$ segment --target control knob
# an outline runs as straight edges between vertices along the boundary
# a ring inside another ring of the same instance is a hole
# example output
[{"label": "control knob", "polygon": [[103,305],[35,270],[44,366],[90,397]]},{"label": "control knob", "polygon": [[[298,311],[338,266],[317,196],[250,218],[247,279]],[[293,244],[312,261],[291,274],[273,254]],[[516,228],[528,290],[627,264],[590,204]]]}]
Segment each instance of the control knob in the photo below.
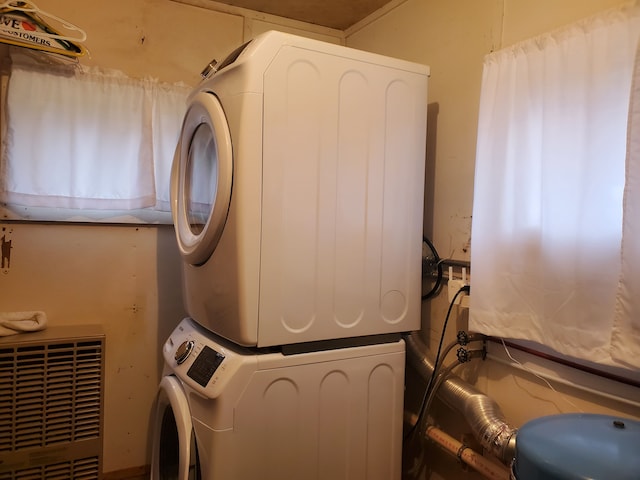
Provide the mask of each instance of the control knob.
[{"label": "control knob", "polygon": [[193,350],[195,346],[195,342],[192,340],[187,340],[182,343],[177,349],[174,357],[178,365],[182,364],[189,356]]}]

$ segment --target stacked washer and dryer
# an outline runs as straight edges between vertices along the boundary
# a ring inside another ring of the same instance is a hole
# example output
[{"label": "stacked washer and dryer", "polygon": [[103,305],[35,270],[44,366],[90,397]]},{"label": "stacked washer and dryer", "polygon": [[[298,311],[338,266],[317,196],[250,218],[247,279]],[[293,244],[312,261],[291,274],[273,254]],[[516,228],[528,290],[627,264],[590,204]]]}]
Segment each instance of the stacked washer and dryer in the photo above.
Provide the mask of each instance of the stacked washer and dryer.
[{"label": "stacked washer and dryer", "polygon": [[240,46],[223,61],[202,73],[205,78],[190,96],[172,171],[172,212],[183,265],[183,291],[187,315],[164,344],[165,369],[158,393],[151,478],[222,480],[269,479],[400,479],[405,351],[401,333],[420,329],[422,227],[428,67],[272,30]]}]

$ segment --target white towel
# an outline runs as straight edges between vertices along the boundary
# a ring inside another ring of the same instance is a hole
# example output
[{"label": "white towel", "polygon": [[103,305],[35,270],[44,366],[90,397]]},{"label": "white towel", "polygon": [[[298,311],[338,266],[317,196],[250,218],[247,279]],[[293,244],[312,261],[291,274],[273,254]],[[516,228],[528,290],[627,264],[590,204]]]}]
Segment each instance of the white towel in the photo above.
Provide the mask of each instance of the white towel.
[{"label": "white towel", "polygon": [[0,336],[5,336],[17,334],[23,332],[30,332],[45,329],[47,321],[46,314],[41,311],[28,311],[26,312],[0,312]]}]

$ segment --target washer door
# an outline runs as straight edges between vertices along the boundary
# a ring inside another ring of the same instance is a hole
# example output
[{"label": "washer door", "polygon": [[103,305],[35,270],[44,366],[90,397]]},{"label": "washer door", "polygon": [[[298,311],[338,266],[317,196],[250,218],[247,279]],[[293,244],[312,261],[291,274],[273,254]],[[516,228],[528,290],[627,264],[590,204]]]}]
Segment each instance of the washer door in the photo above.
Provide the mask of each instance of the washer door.
[{"label": "washer door", "polygon": [[171,189],[173,218],[180,251],[185,261],[193,265],[199,265],[207,261],[215,249],[224,228],[229,208],[232,183],[233,156],[230,132],[222,106],[215,95],[205,92],[200,92],[194,96],[186,113],[172,168]]},{"label": "washer door", "polygon": [[193,430],[188,403],[182,387],[178,379],[173,376],[165,376],[161,381],[158,394],[154,430],[151,473],[151,480],[198,480],[202,479],[198,455],[198,451]]}]

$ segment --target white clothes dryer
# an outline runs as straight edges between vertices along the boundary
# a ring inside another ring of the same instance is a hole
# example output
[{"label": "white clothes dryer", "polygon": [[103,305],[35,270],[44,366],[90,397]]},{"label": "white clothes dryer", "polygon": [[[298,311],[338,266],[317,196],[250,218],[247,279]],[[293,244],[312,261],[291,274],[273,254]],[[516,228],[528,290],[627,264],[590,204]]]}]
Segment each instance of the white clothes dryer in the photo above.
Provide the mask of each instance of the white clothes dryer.
[{"label": "white clothes dryer", "polygon": [[206,328],[240,345],[261,347],[416,330],[420,328],[420,290],[428,67],[422,65],[274,31],[263,34],[232,52],[191,94],[172,170],[172,209],[180,253],[184,259],[183,289],[187,313]]},{"label": "white clothes dryer", "polygon": [[401,457],[405,346],[401,339],[387,343],[287,355],[278,352],[248,350],[217,337],[190,319],[183,319],[164,345],[165,370],[158,394],[152,455],[151,480],[256,480],[308,479],[397,480],[401,475]]}]

